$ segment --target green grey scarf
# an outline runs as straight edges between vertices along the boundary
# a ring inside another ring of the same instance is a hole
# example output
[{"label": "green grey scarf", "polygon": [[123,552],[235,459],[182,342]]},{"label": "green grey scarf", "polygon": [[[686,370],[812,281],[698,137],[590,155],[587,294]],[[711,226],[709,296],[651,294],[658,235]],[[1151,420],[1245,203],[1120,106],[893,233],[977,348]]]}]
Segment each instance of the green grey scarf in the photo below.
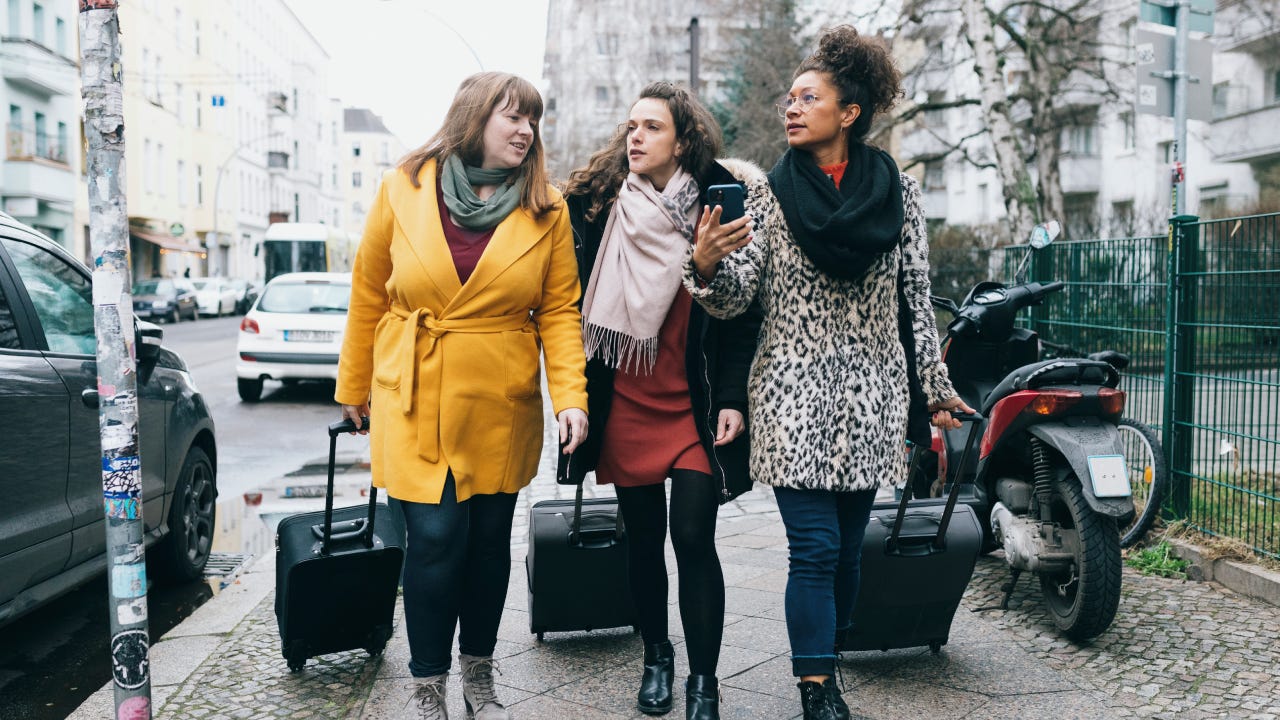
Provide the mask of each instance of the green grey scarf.
[{"label": "green grey scarf", "polygon": [[[486,231],[496,227],[519,205],[525,180],[522,174],[515,182],[507,183],[513,169],[485,169],[465,165],[457,155],[453,153],[444,160],[440,176],[441,189],[446,206],[453,221],[460,226],[471,230]],[[497,185],[497,190],[486,200],[481,200],[475,192],[472,186]]]}]

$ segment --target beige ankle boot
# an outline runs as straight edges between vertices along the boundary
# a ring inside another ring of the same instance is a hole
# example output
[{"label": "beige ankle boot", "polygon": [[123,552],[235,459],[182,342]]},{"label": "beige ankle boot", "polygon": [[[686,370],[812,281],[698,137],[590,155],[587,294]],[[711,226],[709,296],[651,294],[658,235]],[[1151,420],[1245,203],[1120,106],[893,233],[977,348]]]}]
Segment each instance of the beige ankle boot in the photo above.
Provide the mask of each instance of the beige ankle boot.
[{"label": "beige ankle boot", "polygon": [[415,720],[449,720],[446,705],[447,674],[421,678],[415,678],[411,686],[414,690],[413,695],[408,705],[411,712],[409,716]]},{"label": "beige ankle boot", "polygon": [[462,671],[463,695],[468,717],[477,720],[511,720],[511,715],[497,699],[494,677],[494,673],[497,669],[492,657],[477,657],[463,654],[459,656]]}]

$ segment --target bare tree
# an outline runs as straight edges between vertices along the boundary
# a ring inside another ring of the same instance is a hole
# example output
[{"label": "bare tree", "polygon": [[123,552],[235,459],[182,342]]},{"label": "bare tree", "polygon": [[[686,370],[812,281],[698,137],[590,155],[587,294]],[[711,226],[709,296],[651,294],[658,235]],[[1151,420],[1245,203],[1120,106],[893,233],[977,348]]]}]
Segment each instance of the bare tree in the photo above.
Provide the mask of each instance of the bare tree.
[{"label": "bare tree", "polygon": [[723,61],[726,74],[723,100],[713,103],[711,108],[724,130],[727,154],[755,162],[769,169],[787,148],[786,141],[774,106],[790,86],[792,73],[809,52],[809,42],[795,0],[747,0],[741,10],[741,17],[751,18],[734,38],[735,48]]}]

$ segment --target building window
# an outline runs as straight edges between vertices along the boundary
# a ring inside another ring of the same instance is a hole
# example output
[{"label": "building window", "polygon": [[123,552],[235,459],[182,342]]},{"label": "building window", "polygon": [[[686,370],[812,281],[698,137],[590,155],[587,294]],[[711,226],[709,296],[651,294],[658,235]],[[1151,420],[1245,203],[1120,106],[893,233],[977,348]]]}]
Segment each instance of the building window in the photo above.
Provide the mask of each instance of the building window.
[{"label": "building window", "polygon": [[177,119],[181,124],[184,120],[183,84],[175,82],[174,87],[174,111]]},{"label": "building window", "polygon": [[331,174],[331,184],[334,189],[338,189],[339,179],[338,166],[336,163],[332,165]]},{"label": "building window", "polygon": [[359,142],[352,142],[352,157],[360,157],[361,153],[361,147]]},{"label": "building window", "polygon": [[184,32],[182,11],[178,8],[174,8],[174,38],[175,44],[180,50],[183,46],[183,38]]},{"label": "building window", "polygon": [[923,183],[923,188],[928,191],[944,190],[946,186],[945,177],[945,165],[943,160],[933,160],[926,162]]},{"label": "building window", "polygon": [[201,47],[200,24],[199,20],[195,20],[193,24],[193,41],[194,53],[199,56],[201,52]]},{"label": "building window", "polygon": [[8,26],[8,35],[15,37],[21,37],[20,26],[21,13],[20,0],[9,0],[8,7],[8,13],[9,19]]},{"label": "building window", "polygon": [[176,176],[177,200],[180,207],[186,207],[187,201],[186,185],[185,164],[184,160],[178,160],[176,164]]},{"label": "building window", "polygon": [[1097,154],[1094,140],[1095,126],[1091,125],[1071,125],[1062,129],[1062,150],[1064,154],[1073,154],[1091,156]]},{"label": "building window", "polygon": [[144,192],[151,193],[153,189],[152,164],[153,160],[153,150],[151,140],[144,138],[143,173]]},{"label": "building window", "polygon": [[203,170],[202,165],[198,164],[195,166],[196,173],[195,181],[196,201],[197,206],[203,206]]},{"label": "building window", "polygon": [[155,177],[157,192],[162,197],[166,195],[165,172],[164,173],[165,161],[164,145],[161,143],[157,143],[156,148],[156,170]]},{"label": "building window", "polygon": [[1136,118],[1133,112],[1129,111],[1118,114],[1123,133],[1122,146],[1123,150],[1131,150],[1135,148],[1136,136]]},{"label": "building window", "polygon": [[21,132],[23,128],[22,110],[20,106],[10,104],[9,109],[9,129],[12,131]]},{"label": "building window", "polygon": [[1271,70],[1270,102],[1272,104],[1280,103],[1280,67]]},{"label": "building window", "polygon": [[1132,200],[1112,202],[1112,213],[1110,233],[1114,237],[1129,236],[1136,234],[1134,211],[1134,204]]},{"label": "building window", "polygon": [[[930,127],[934,128],[938,128],[945,125],[945,111],[937,108],[926,109],[924,116],[925,124]],[[945,101],[946,91],[928,91],[927,103],[931,105],[939,104]]]},{"label": "building window", "polygon": [[1164,142],[1157,145],[1157,157],[1158,161],[1168,164],[1172,164],[1175,160],[1172,142]]},{"label": "building window", "polygon": [[610,95],[609,88],[604,86],[595,86],[595,92],[596,104],[597,108],[604,109],[608,108],[610,101]]},{"label": "building window", "polygon": [[597,55],[605,57],[613,57],[617,56],[619,47],[619,38],[617,34],[611,33],[608,33],[597,36]]},{"label": "building window", "polygon": [[35,146],[36,156],[44,158],[49,157],[46,121],[46,117],[43,113],[34,112]]},{"label": "building window", "polygon": [[294,193],[293,197],[294,213],[294,222],[301,222],[300,209],[300,196],[298,193]]},{"label": "building window", "polygon": [[57,125],[56,147],[54,151],[54,159],[60,162],[67,162],[68,132],[68,125],[64,122],[58,122]]},{"label": "building window", "polygon": [[359,171],[353,171],[352,176],[352,188],[362,188],[362,173]]},{"label": "building window", "polygon": [[44,9],[41,4],[37,3],[33,5],[32,23],[33,21],[32,36],[33,40],[37,43],[43,45],[45,44],[45,27]]},{"label": "building window", "polygon": [[195,125],[198,129],[202,127],[202,93],[197,91],[195,94]]},{"label": "building window", "polygon": [[55,19],[55,47],[56,51],[59,55],[66,56],[68,52],[67,33],[66,22],[61,18]]}]

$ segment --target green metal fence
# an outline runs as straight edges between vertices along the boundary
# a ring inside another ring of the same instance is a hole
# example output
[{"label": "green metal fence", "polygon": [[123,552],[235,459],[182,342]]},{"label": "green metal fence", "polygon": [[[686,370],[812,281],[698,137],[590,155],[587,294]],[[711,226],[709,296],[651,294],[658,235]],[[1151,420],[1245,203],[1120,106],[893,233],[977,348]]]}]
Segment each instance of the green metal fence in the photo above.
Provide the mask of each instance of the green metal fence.
[{"label": "green metal fence", "polygon": [[[1031,277],[1066,282],[1069,287],[1032,311],[1026,320],[1042,337],[1088,352],[1115,348],[1133,359],[1122,386],[1128,393],[1127,415],[1161,429],[1174,489],[1165,511],[1170,517],[1183,518],[1206,533],[1240,539],[1261,553],[1280,558],[1280,213],[1200,222],[1190,215],[1175,219],[1170,236],[1060,242],[1034,254]],[[1003,260],[1007,279],[1028,250],[1023,246],[1007,248]]]}]

